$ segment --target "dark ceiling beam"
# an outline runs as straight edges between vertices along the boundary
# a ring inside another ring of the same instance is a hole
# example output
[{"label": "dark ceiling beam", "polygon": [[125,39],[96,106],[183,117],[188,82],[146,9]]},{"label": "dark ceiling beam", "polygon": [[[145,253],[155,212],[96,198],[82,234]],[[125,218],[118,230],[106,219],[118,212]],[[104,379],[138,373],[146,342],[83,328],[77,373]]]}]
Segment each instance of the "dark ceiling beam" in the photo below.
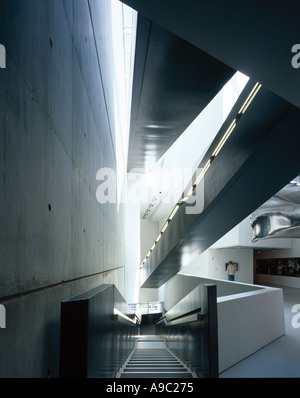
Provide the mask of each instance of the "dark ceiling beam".
[{"label": "dark ceiling beam", "polygon": [[131,116],[128,163],[128,172],[137,167],[143,170],[149,170],[164,154],[223,87],[236,71],[189,43],[154,23],[143,16],[139,15],[138,19],[134,71]]},{"label": "dark ceiling beam", "polygon": [[157,24],[175,34],[229,66],[235,70],[239,70],[253,79],[260,82],[271,91],[300,108],[300,69],[292,67],[292,59],[296,54],[291,52],[293,45],[299,43],[299,26],[300,4],[298,0],[275,0],[270,2],[258,0],[247,1],[233,0],[222,1],[216,0],[155,0],[121,0]]},{"label": "dark ceiling beam", "polygon": [[[254,100],[240,120],[218,155],[212,162],[210,167],[205,175],[203,184],[204,204],[203,211],[199,214],[187,214],[186,210],[189,205],[185,203],[181,206],[144,265],[141,270],[141,287],[153,288],[160,286],[181,270],[197,256],[203,252],[256,209],[278,191],[292,179],[299,174],[300,168],[299,158],[300,144],[298,129],[300,122],[300,110],[265,88],[261,88]],[[254,82],[250,81],[220,131],[200,166],[201,168],[211,155],[217,143],[223,135],[229,124],[236,116]]]}]

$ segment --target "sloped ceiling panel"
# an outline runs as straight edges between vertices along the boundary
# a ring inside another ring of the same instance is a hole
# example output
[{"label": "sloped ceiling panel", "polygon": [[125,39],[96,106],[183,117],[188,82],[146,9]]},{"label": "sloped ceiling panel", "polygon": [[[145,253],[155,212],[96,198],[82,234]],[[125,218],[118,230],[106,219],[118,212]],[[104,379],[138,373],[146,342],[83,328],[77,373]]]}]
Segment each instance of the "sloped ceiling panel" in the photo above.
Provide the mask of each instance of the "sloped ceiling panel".
[{"label": "sloped ceiling panel", "polygon": [[219,61],[182,39],[152,22],[139,14],[138,18],[137,37],[134,74],[128,165],[128,171],[138,168],[147,170],[151,168],[202,111],[233,75],[235,71]]}]

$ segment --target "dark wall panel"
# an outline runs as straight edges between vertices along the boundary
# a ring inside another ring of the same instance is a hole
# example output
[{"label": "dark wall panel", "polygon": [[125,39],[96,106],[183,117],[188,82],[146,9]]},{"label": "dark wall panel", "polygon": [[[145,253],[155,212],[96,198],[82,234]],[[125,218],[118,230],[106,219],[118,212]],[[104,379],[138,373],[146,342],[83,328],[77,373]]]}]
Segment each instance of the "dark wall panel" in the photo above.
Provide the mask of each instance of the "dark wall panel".
[{"label": "dark wall panel", "polygon": [[218,364],[218,342],[217,319],[217,310],[216,289],[216,285],[200,285],[165,314],[163,318],[156,324],[156,333],[164,338],[169,349],[190,366],[197,374],[198,378],[217,378],[219,373]]},{"label": "dark wall panel", "polygon": [[130,318],[131,318],[127,304],[114,285],[103,285],[75,297],[62,301],[61,306],[61,330],[60,353],[60,378],[105,378],[114,377],[134,347],[135,337],[138,333],[138,325],[118,315],[114,315],[114,307]]}]

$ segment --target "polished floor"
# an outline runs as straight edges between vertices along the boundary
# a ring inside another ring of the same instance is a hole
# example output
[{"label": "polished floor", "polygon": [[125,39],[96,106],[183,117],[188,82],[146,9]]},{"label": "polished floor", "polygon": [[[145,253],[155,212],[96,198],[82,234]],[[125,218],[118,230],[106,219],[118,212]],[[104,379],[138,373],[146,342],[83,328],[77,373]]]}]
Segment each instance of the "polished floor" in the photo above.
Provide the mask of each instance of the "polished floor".
[{"label": "polished floor", "polygon": [[300,378],[300,327],[296,328],[295,326],[300,325],[300,319],[296,312],[292,312],[292,307],[296,304],[300,304],[300,289],[277,286],[283,289],[284,304],[285,324],[286,329],[285,334],[247,358],[235,365],[220,374],[219,378]]}]

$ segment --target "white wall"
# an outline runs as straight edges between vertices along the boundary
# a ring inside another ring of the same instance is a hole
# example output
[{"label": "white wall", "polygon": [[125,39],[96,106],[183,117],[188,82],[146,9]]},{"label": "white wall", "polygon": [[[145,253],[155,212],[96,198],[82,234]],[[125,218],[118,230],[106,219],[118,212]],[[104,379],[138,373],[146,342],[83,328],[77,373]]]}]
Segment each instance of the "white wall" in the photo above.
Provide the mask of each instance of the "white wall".
[{"label": "white wall", "polygon": [[155,222],[148,221],[147,219],[141,219],[140,230],[141,238],[140,243],[141,247],[140,252],[140,261],[144,261],[143,260],[152,246],[159,233],[159,224]]},{"label": "white wall", "polygon": [[218,298],[218,324],[219,358],[219,371],[220,373],[247,357],[285,333],[283,302],[282,290],[269,288],[257,291]]},{"label": "white wall", "polygon": [[159,289],[161,293],[165,296],[164,305],[166,310],[169,310],[197,286],[200,284],[215,284],[217,288],[218,335],[219,363],[219,371],[220,373],[242,360],[285,333],[283,298],[282,290],[273,288],[237,282],[232,282],[216,279],[193,277],[185,275],[176,275]]},{"label": "white wall", "polygon": [[125,277],[124,275],[125,283],[125,287],[124,296],[125,300],[129,303],[137,303],[139,300],[139,276],[138,272],[140,264],[140,209],[138,205],[128,202],[126,205],[125,230]]},{"label": "white wall", "polygon": [[252,249],[242,248],[239,249],[235,248],[225,248],[221,249],[207,249],[202,255],[197,258],[180,272],[187,275],[189,275],[220,279],[227,279],[227,272],[226,274],[225,264],[230,260],[238,263],[239,269],[235,275],[235,280],[240,282],[249,283],[253,283],[253,253]]}]

